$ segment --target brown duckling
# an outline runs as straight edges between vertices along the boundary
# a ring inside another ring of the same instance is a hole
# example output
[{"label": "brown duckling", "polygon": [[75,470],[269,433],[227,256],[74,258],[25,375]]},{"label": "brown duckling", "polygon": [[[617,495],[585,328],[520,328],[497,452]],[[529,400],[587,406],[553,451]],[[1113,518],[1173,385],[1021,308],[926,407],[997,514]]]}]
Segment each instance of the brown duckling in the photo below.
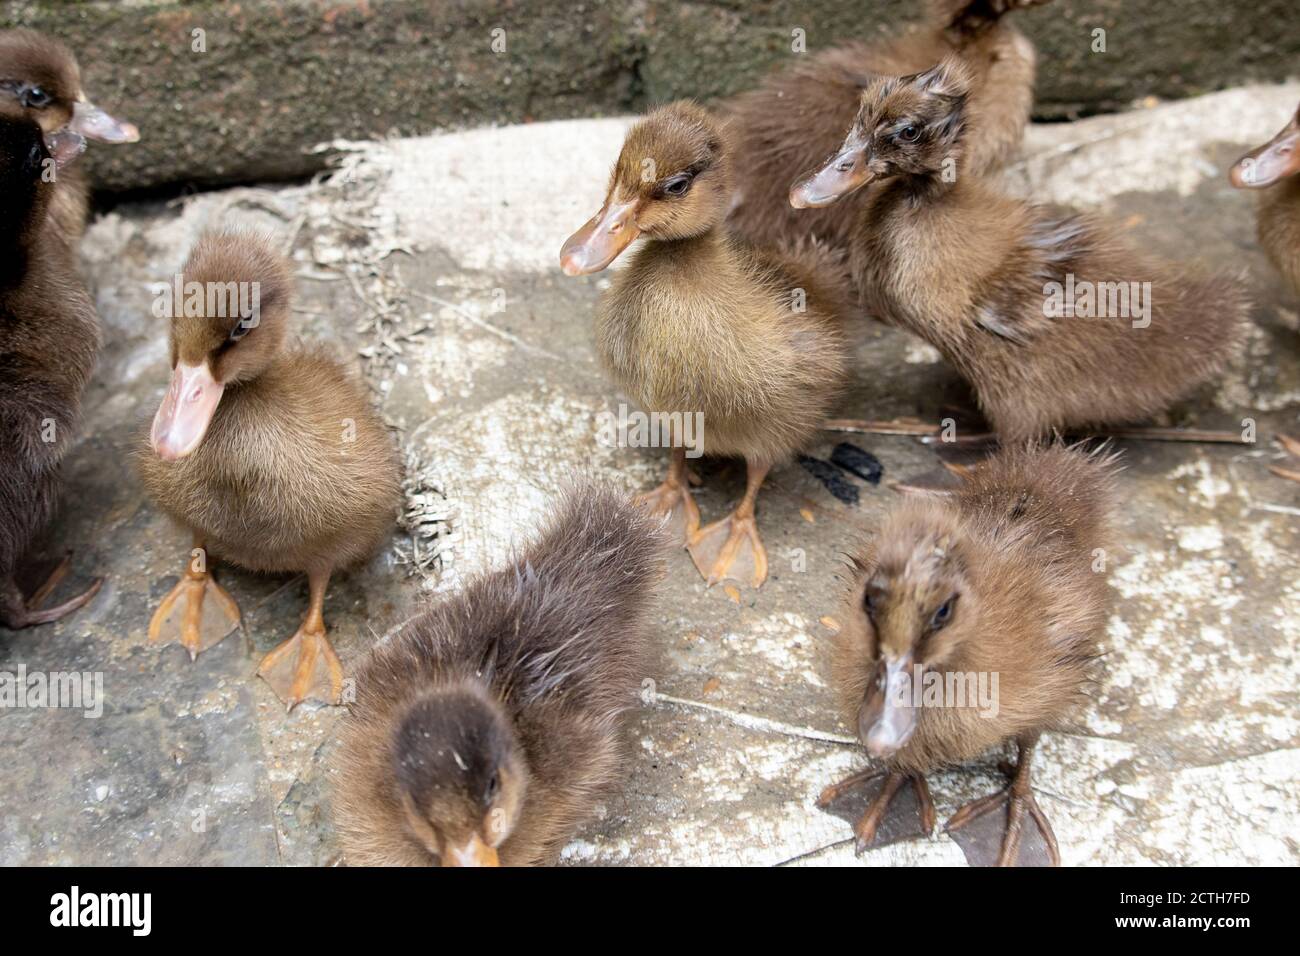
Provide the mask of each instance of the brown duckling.
[{"label": "brown duckling", "polygon": [[[1005,805],[1006,831],[995,842],[999,864],[1016,863],[1026,816],[1039,828],[1053,864],[1060,863],[1054,836],[1030,789],[1030,758],[1040,733],[1060,726],[1080,701],[1106,620],[1108,599],[1104,560],[1116,468],[1113,454],[1056,445],[1001,450],[949,497],[906,498],[887,517],[878,535],[854,561],[854,573],[833,652],[834,680],[841,703],[870,755],[885,761],[885,772],[867,770],[825,790],[818,803],[825,807],[869,778],[879,778],[880,792],[855,826],[859,851],[870,846],[895,794],[909,780],[917,790],[924,831],[932,829],[934,812],[923,777],[934,770],[971,759],[1009,739],[1016,739],[1021,757],[1006,790],[963,807],[947,825],[952,832]],[[970,677],[985,678],[992,700],[933,698],[917,689],[937,685],[970,688]]]},{"label": "brown duckling", "polygon": [[662,576],[667,537],[661,522],[610,491],[593,485],[571,488],[554,511],[546,530],[509,566],[474,577],[461,592],[425,610],[372,651],[361,669],[337,759],[340,780],[334,806],[346,858],[350,865],[534,865],[551,863],[620,775],[625,756],[623,717],[649,675],[648,613],[654,586]]},{"label": "brown duckling", "polygon": [[[1275,266],[1292,287],[1300,294],[1300,161],[1300,108],[1287,125],[1270,141],[1243,156],[1230,171],[1231,182],[1236,188],[1260,189],[1257,217],[1258,241]],[[1287,436],[1279,436],[1279,441],[1291,455],[1300,458],[1300,440]],[[1277,475],[1300,482],[1300,469],[1271,467]]]},{"label": "brown duckling", "polygon": [[687,482],[685,435],[674,435],[669,478],[645,498],[654,510],[684,518],[690,554],[710,585],[727,576],[760,587],[767,575],[767,558],[753,515],[756,498],[769,469],[789,459],[816,435],[846,378],[846,347],[839,324],[848,307],[841,266],[813,243],[792,252],[760,251],[730,237],[722,226],[732,189],[730,153],[719,124],[703,109],[685,100],[652,111],[629,131],[613,172],[603,208],[563,245],[560,264],[568,276],[602,271],[640,235],[646,239],[601,299],[596,326],[598,349],[613,378],[648,413],[700,417],[702,435],[693,452],[746,458],[748,478],[744,499],[728,517],[702,529]]},{"label": "brown duckling", "polygon": [[837,152],[858,110],[862,90],[878,77],[922,72],[949,54],[960,58],[972,76],[968,110],[975,123],[966,146],[967,170],[979,173],[998,167],[1018,148],[1031,112],[1036,66],[1034,46],[1003,14],[1015,9],[1039,5],[1048,0],[929,0],[927,21],[907,34],[882,42],[856,43],[797,58],[797,64],[772,75],[754,90],[735,97],[720,108],[732,126],[738,200],[728,222],[737,233],[763,246],[810,233],[838,247],[847,246],[857,227],[862,195],[839,205],[800,215],[788,205],[789,186],[795,179]]},{"label": "brown duckling", "polygon": [[55,235],[47,217],[56,190],[48,171],[60,179],[66,164],[82,150],[79,136],[65,132],[46,138],[39,126],[11,104],[0,102],[0,370],[0,532],[0,626],[15,629],[55,621],[88,602],[100,588],[100,580],[80,595],[52,608],[39,608],[68,569],[66,559],[30,598],[23,598],[14,574],[54,511],[60,483],[60,464],[78,428],[82,395],[95,365],[100,341],[99,319],[66,245]]},{"label": "brown duckling", "polygon": [[[82,87],[79,66],[72,52],[60,41],[29,29],[0,30],[0,96],[9,96],[49,134],[67,128],[86,138],[109,143],[129,143],[139,141],[139,132],[133,124],[117,120],[88,100]],[[50,212],[65,240],[76,242],[84,232],[89,208],[89,185],[79,168],[73,167],[60,175]]]},{"label": "brown duckling", "polygon": [[1124,243],[1113,227],[1091,215],[1065,214],[1007,196],[977,176],[946,174],[949,160],[962,164],[967,128],[975,122],[966,109],[972,86],[965,65],[951,58],[922,74],[874,80],[862,94],[860,110],[837,157],[791,189],[790,201],[795,207],[822,206],[874,181],[862,209],[850,261],[864,305],[875,314],[922,337],[941,352],[971,383],[984,413],[1004,443],[1016,443],[1066,429],[1127,423],[1159,412],[1220,372],[1244,336],[1249,304],[1240,283],[1224,276],[1197,277]]},{"label": "brown duckling", "polygon": [[173,376],[136,461],[147,494],[168,514],[194,533],[194,552],[183,577],[154,613],[149,630],[151,641],[178,639],[193,656],[220,640],[240,623],[238,607],[207,571],[207,550],[252,571],[279,573],[306,571],[310,588],[310,607],[297,633],[262,659],[258,672],[290,708],[308,696],[337,703],[343,682],[340,664],[326,636],[321,607],[332,572],[370,559],[394,526],[400,499],[400,467],[394,442],[359,383],[341,362],[315,348],[286,346],[293,288],[290,265],[267,238],[248,233],[206,233],[195,246],[180,277],[184,299],[172,302],[170,334]]}]

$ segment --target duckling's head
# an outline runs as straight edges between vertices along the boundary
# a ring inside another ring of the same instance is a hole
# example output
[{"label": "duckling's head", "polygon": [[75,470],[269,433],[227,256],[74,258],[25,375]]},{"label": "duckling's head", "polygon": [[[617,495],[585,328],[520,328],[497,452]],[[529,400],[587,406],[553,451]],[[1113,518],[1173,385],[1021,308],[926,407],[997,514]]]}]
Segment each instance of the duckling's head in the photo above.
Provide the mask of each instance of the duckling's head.
[{"label": "duckling's head", "polygon": [[790,204],[796,208],[826,206],[871,182],[902,175],[931,176],[954,172],[960,157],[965,121],[965,106],[971,84],[967,68],[958,60],[950,57],[929,70],[909,76],[876,78],[862,91],[858,113],[840,149],[822,167],[795,183],[790,192]]},{"label": "duckling's head", "polygon": [[78,63],[71,51],[61,42],[32,30],[14,29],[0,32],[0,96],[8,96],[22,108],[49,134],[66,127],[86,138],[112,143],[129,143],[139,140],[138,130],[133,124],[115,119],[89,101],[82,87]]},{"label": "duckling's head", "polygon": [[611,177],[604,204],[595,216],[565,242],[560,255],[562,270],[572,276],[599,272],[611,264],[639,235],[661,240],[690,238],[708,232],[725,218],[731,202],[732,186],[722,127],[705,109],[689,101],[679,101],[653,110],[629,130]]},{"label": "duckling's head", "polygon": [[1262,188],[1270,186],[1283,179],[1300,173],[1300,108],[1287,125],[1273,139],[1243,156],[1230,170],[1230,181],[1236,188]]},{"label": "duckling's head", "polygon": [[498,866],[497,849],[514,830],[527,786],[526,764],[510,722],[499,703],[489,697],[477,684],[469,683],[425,695],[408,710],[392,740],[395,777],[407,835],[443,866]]},{"label": "duckling's head", "polygon": [[64,131],[46,136],[37,123],[12,104],[0,101],[0,223],[4,224],[4,236],[6,244],[22,245],[44,221],[57,171],[78,156],[85,144],[77,134]]},{"label": "duckling's head", "polygon": [[867,645],[875,648],[874,664],[858,712],[858,735],[873,757],[888,757],[908,743],[921,716],[912,693],[927,670],[942,670],[952,662],[961,644],[977,632],[979,601],[967,572],[962,533],[951,516],[927,501],[892,516],[883,529],[872,560],[861,567],[854,593],[856,624],[866,629]]},{"label": "duckling's head", "polygon": [[201,443],[225,389],[256,378],[275,358],[285,339],[291,307],[292,281],[290,266],[268,237],[248,232],[221,232],[202,235],[179,276],[158,288],[153,314],[170,320],[172,380],[150,429],[153,449],[164,460],[175,460],[193,451]]}]

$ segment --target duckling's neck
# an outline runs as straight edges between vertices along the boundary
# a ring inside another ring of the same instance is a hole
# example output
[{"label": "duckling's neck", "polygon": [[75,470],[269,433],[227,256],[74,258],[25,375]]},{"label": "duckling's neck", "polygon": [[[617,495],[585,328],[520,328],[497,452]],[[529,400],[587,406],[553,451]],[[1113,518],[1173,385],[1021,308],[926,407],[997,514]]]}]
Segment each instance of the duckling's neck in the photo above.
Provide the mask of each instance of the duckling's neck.
[{"label": "duckling's neck", "polygon": [[703,232],[693,236],[677,239],[652,239],[643,246],[637,259],[655,262],[657,268],[697,268],[719,260],[727,255],[725,237],[720,227],[714,226]]}]

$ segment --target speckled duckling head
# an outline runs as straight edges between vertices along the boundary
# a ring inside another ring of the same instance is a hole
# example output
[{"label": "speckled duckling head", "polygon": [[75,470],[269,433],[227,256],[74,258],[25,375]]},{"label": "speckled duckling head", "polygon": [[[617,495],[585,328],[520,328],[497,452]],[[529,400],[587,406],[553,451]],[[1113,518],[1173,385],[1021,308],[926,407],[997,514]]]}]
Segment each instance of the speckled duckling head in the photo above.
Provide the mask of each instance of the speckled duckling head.
[{"label": "speckled duckling head", "polygon": [[792,186],[789,202],[797,208],[826,206],[870,183],[902,175],[929,175],[943,172],[946,164],[959,164],[965,125],[965,108],[971,85],[967,67],[957,58],[948,58],[929,70],[909,76],[876,78],[862,92],[858,113],[840,149],[820,168]]},{"label": "speckled duckling head", "polygon": [[514,831],[527,787],[527,767],[511,726],[500,705],[471,683],[433,691],[412,706],[397,729],[392,744],[395,782],[408,836],[424,848],[431,860],[445,866],[498,866],[497,848]]},{"label": "speckled duckling head", "polygon": [[689,101],[679,101],[653,110],[629,130],[611,176],[604,204],[594,217],[566,241],[560,254],[562,270],[571,277],[605,270],[639,235],[658,240],[684,239],[703,234],[718,225],[729,211],[732,189],[731,174],[721,125],[703,108]]},{"label": "speckled duckling head", "polygon": [[290,266],[267,237],[247,232],[206,233],[198,242],[169,294],[155,301],[169,301],[172,380],[154,420],[150,436],[153,449],[163,460],[174,460],[190,453],[201,443],[225,389],[255,378],[270,365],[285,344],[293,292]]},{"label": "speckled duckling head", "polygon": [[111,143],[127,143],[139,141],[139,131],[133,124],[116,119],[89,101],[82,87],[79,66],[72,52],[61,42],[32,30],[14,29],[0,32],[0,96],[7,96],[36,120],[47,135],[66,127],[86,138]]},{"label": "speckled duckling head", "polygon": [[967,574],[963,532],[958,519],[935,502],[920,501],[894,512],[880,536],[878,549],[856,584],[862,625],[869,634],[876,656],[876,665],[858,713],[858,735],[873,756],[886,757],[904,746],[917,728],[918,708],[897,706],[918,664],[923,670],[942,670],[964,641],[979,634],[979,601]]}]

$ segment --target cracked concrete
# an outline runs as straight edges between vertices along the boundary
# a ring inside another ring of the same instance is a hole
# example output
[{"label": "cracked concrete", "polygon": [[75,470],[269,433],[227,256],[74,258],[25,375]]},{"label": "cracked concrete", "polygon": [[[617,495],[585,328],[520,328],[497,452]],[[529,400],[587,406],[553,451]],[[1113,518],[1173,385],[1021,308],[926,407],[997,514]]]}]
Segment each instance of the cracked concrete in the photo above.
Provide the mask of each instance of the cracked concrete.
[{"label": "cracked concrete", "polygon": [[[291,249],[298,269],[300,334],[357,358],[411,460],[412,514],[370,566],[332,582],[325,614],[346,671],[422,597],[454,588],[465,574],[496,561],[534,525],[558,481],[583,470],[631,491],[653,485],[665,464],[657,451],[607,447],[595,441],[595,417],[625,401],[602,376],[591,345],[591,311],[607,279],[565,280],[554,266],[560,242],[597,207],[626,121],[593,119],[348,146],[340,171],[311,185],[212,192],[173,202],[125,204],[93,223],[82,254],[106,329],[106,349],[86,403],[86,432],[69,457],[63,509],[44,546],[47,553],[75,548],[73,588],[95,573],[108,579],[87,609],[49,628],[0,635],[0,671],[89,671],[103,674],[104,716],[33,708],[0,710],[0,745],[10,757],[0,801],[0,864],[335,863],[339,858],[329,821],[328,759],[340,710],[306,704],[288,716],[253,672],[259,656],[292,632],[307,600],[303,578],[257,576],[218,564],[219,577],[244,608],[244,629],[192,663],[178,646],[154,648],[144,639],[149,613],[180,572],[188,540],[143,498],[125,453],[158,404],[168,372],[164,328],[149,313],[150,285],[173,275],[202,227],[232,222],[270,229]],[[1228,188],[1223,171],[1242,149],[1274,133],[1300,98],[1300,85],[1241,89],[1110,117],[1036,127],[1005,178],[1017,192],[1112,213],[1153,251],[1247,273],[1257,301],[1248,353],[1221,383],[1171,411],[1164,423],[1230,429],[1253,417],[1261,441],[1248,447],[1121,442],[1126,468],[1104,670],[1073,730],[1044,738],[1035,781],[1067,864],[1296,863],[1300,781],[1297,644],[1300,637],[1300,488],[1271,477],[1265,466],[1284,457],[1270,437],[1300,422],[1300,306],[1255,247],[1252,198]],[[774,472],[759,507],[773,575],[762,592],[706,591],[685,553],[675,555],[653,628],[664,653],[647,702],[634,713],[628,782],[564,852],[567,864],[841,864],[854,862],[848,824],[813,807],[817,792],[864,761],[832,706],[822,617],[836,613],[842,555],[871,531],[893,499],[888,487],[862,485],[858,507],[842,505],[796,464]],[[844,417],[935,417],[943,404],[966,400],[961,383],[930,348],[865,320],[855,327],[857,378],[839,413]],[[997,752],[931,778],[939,819],[998,785]],[[814,455],[847,438],[880,457],[888,480],[933,469],[933,452],[905,437],[825,435]],[[861,858],[871,865],[963,864],[960,848],[940,834],[879,849]],[[698,500],[706,521],[722,514],[744,485],[737,463],[704,460]]]}]

